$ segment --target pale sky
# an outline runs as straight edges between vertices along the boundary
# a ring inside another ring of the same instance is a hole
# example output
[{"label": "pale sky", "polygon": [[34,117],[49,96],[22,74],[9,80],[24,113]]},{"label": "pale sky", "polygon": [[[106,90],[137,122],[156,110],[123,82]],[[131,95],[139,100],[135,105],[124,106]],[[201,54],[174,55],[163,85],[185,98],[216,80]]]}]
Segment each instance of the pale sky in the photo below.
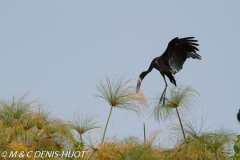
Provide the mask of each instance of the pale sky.
[{"label": "pale sky", "polygon": [[[240,93],[239,77],[240,60],[240,2],[236,0],[228,1],[219,0],[211,1],[145,1],[78,1],[46,0],[36,1],[24,0],[20,1],[0,0],[0,71],[1,75],[0,92],[0,99],[10,99],[13,95],[18,96],[30,91],[28,99],[32,100],[36,99],[50,107],[54,116],[63,118],[67,120],[71,120],[74,112],[78,109],[98,114],[98,120],[103,129],[110,109],[107,103],[93,96],[98,93],[95,86],[98,82],[98,78],[104,80],[105,75],[112,77],[116,75],[133,79],[132,84],[135,85],[139,75],[142,71],[147,70],[153,58],[161,55],[165,50],[169,41],[176,37],[182,37],[195,36],[200,45],[198,54],[202,55],[202,61],[188,59],[180,72],[175,75],[177,83],[193,86],[200,94],[199,101],[196,106],[196,110],[192,111],[192,116],[201,117],[201,111],[208,112],[205,126],[214,129],[221,125],[240,134],[240,125],[235,118],[240,106]],[[148,114],[138,117],[133,113],[117,109],[113,109],[106,136],[115,136],[122,138],[130,135],[143,137],[142,122],[146,123],[147,135],[154,129],[161,129],[163,135],[167,135],[168,131],[165,127],[172,122],[163,120],[160,124],[149,118]],[[141,88],[149,98],[157,92],[162,92],[165,86],[163,78],[158,71],[154,70],[143,80]],[[167,83],[171,86],[168,79]]]}]

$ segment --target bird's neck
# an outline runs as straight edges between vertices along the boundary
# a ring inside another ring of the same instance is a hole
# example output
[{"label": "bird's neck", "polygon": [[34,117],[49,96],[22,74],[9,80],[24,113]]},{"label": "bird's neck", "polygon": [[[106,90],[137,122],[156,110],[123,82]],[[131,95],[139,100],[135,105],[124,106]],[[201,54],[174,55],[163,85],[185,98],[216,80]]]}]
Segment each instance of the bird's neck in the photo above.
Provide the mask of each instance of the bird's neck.
[{"label": "bird's neck", "polygon": [[143,80],[146,75],[151,72],[153,68],[153,64],[151,63],[147,71],[142,72],[139,77]]}]

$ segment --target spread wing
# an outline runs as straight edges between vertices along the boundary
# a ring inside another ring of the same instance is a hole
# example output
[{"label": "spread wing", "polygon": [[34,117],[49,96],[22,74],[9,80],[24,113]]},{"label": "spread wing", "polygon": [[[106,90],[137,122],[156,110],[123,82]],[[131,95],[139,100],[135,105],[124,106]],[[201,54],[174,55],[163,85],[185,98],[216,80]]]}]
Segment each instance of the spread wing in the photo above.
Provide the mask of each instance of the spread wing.
[{"label": "spread wing", "polygon": [[168,63],[170,67],[171,72],[174,74],[175,74],[181,70],[186,59],[190,57],[194,59],[201,59],[201,56],[195,52],[198,51],[197,45],[198,47],[197,40],[193,39],[196,37],[188,37],[179,39],[178,36],[170,41],[166,50],[163,54],[162,56],[163,56],[168,59]]}]

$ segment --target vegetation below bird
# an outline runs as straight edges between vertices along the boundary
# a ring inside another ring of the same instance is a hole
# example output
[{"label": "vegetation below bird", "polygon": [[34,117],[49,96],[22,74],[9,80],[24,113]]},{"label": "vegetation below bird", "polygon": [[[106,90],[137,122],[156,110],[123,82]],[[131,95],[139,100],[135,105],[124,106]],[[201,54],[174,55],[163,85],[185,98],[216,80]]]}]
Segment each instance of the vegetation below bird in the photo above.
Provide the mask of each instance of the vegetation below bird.
[{"label": "vegetation below bird", "polygon": [[[176,143],[173,146],[165,147],[158,141],[158,137],[163,133],[159,130],[154,130],[145,134],[145,126],[144,129],[144,137],[131,136],[120,138],[112,136],[105,138],[107,126],[112,110],[117,113],[119,109],[129,110],[135,112],[137,116],[148,108],[147,99],[141,90],[139,94],[135,93],[134,86],[130,85],[131,80],[127,80],[123,77],[115,77],[112,81],[109,77],[105,77],[105,80],[96,85],[98,92],[95,96],[105,99],[110,108],[110,113],[107,120],[103,134],[98,132],[93,135],[89,134],[93,131],[97,130],[101,127],[97,120],[98,116],[90,111],[84,112],[79,109],[73,114],[73,119],[67,121],[52,116],[50,109],[37,101],[27,101],[27,94],[7,100],[0,100],[0,153],[14,151],[23,151],[26,153],[30,151],[86,151],[83,157],[70,157],[66,159],[80,159],[107,160],[111,159],[120,160],[169,160],[216,159],[221,160],[230,159],[234,160],[238,158],[240,154],[239,135],[237,139],[235,134],[223,128],[219,128],[214,130],[200,131],[193,125],[191,120],[186,121],[191,109],[191,115],[195,104],[198,93],[192,87],[179,85],[169,90],[169,94],[166,94],[167,99],[165,105],[160,105],[157,103],[151,115],[155,117],[156,123],[163,120],[167,120],[177,114],[176,109],[179,111],[179,123],[172,126],[171,125],[167,137]],[[46,159],[57,159],[51,156]],[[43,158],[34,158],[38,160]],[[181,133],[185,133],[183,137]]]}]

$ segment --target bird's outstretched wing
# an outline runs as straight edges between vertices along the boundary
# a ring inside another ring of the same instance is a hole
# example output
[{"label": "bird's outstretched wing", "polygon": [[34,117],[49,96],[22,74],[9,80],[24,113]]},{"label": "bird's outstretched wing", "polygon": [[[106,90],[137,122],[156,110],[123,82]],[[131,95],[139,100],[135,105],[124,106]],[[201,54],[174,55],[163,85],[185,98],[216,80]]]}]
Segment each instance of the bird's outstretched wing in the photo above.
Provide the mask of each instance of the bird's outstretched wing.
[{"label": "bird's outstretched wing", "polygon": [[193,39],[196,37],[188,37],[179,39],[178,36],[170,41],[166,50],[163,54],[162,56],[163,56],[168,59],[168,63],[170,67],[172,73],[175,74],[181,70],[186,59],[190,57],[194,59],[201,59],[201,56],[196,53],[196,51],[199,51],[197,47],[195,46],[198,46],[197,41],[197,40]]}]

